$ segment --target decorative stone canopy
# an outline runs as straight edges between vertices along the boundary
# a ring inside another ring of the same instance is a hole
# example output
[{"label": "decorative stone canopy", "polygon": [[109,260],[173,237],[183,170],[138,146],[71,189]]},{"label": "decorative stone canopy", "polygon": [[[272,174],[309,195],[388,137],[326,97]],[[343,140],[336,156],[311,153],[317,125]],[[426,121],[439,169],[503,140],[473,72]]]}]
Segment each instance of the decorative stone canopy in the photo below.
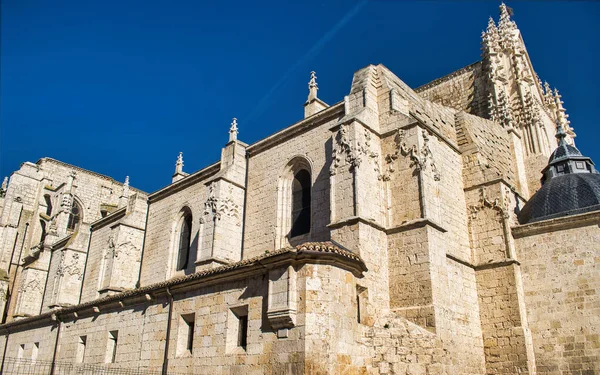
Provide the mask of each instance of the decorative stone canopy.
[{"label": "decorative stone canopy", "polygon": [[558,121],[557,130],[558,147],[550,156],[548,164],[542,172],[543,176],[541,180],[542,188],[534,194],[519,213],[518,217],[520,224],[525,224],[565,216],[600,210],[600,174],[596,169],[591,158],[582,155],[576,147],[567,143],[565,139],[567,136],[560,121]]}]

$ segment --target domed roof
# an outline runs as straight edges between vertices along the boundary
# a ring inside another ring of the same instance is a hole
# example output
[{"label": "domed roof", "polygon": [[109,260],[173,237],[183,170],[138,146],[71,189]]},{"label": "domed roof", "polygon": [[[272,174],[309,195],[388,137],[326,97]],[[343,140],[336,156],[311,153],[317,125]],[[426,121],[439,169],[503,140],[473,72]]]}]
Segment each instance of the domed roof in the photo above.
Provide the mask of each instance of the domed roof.
[{"label": "domed roof", "polygon": [[519,223],[523,224],[565,216],[579,214],[596,210],[600,210],[600,174],[596,173],[571,173],[555,177],[547,181],[540,190],[535,193],[518,214]]},{"label": "domed roof", "polygon": [[544,220],[565,216],[600,210],[600,175],[596,169],[592,160],[588,157],[583,156],[576,147],[567,143],[565,139],[566,135],[562,126],[559,121],[557,129],[558,146],[550,156],[548,164],[543,170],[542,187],[529,200],[520,211],[517,216],[520,224],[524,224]]}]

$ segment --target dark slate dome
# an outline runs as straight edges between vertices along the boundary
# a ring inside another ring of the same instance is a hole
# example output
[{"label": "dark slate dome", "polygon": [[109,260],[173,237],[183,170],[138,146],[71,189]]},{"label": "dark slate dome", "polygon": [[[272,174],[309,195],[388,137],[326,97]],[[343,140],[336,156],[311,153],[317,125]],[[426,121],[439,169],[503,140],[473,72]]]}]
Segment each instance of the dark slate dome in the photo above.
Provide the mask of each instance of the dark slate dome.
[{"label": "dark slate dome", "polygon": [[542,186],[527,202],[518,214],[519,223],[524,224],[593,211],[600,210],[600,175],[596,169],[592,160],[588,157],[583,156],[579,150],[565,141],[566,135],[560,123],[557,127],[558,148],[550,155],[548,164],[542,172],[543,176],[541,180]]},{"label": "dark slate dome", "polygon": [[523,224],[565,216],[578,214],[596,210],[600,210],[600,174],[596,173],[573,173],[555,177],[546,182],[539,191],[535,193],[518,214],[519,223]]},{"label": "dark slate dome", "polygon": [[548,164],[551,165],[571,157],[581,157],[583,156],[579,150],[575,147],[566,143],[558,146],[556,150],[550,156]]}]

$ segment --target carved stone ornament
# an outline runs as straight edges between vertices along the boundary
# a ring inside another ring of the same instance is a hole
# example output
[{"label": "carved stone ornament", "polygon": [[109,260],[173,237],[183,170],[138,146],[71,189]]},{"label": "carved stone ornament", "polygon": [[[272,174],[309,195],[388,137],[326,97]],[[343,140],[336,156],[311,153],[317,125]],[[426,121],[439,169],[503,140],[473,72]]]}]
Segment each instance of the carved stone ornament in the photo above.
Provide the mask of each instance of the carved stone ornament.
[{"label": "carved stone ornament", "polygon": [[114,235],[112,234],[110,234],[108,240],[107,239],[108,248],[104,256],[105,259],[111,258],[115,256],[115,248]]},{"label": "carved stone ornament", "polygon": [[33,279],[25,283],[24,283],[19,287],[18,291],[21,292],[26,292],[41,291],[42,287],[39,280],[35,279]]},{"label": "carved stone ornament", "polygon": [[429,133],[425,130],[422,132],[424,143],[419,153],[416,143],[409,147],[405,141],[405,131],[399,128],[395,138],[396,151],[392,154],[388,154],[385,159],[388,165],[387,173],[384,177],[384,180],[389,180],[391,174],[395,172],[394,162],[401,156],[409,156],[411,162],[409,166],[412,168],[414,167],[417,171],[425,170],[428,163],[433,173],[434,181],[440,181],[441,177],[428,144],[429,140]]},{"label": "carved stone ornament", "polygon": [[82,271],[79,265],[79,254],[74,254],[69,262],[66,261],[65,253],[62,251],[61,259],[56,273],[59,276],[63,276],[67,274],[71,276],[78,275],[78,279],[81,280],[82,278]]},{"label": "carved stone ornament", "polygon": [[205,209],[204,210],[203,215],[200,219],[200,223],[203,224],[206,222],[206,216],[211,215],[211,213],[216,220],[220,220],[223,215],[229,217],[235,217],[238,221],[237,226],[241,225],[239,222],[240,217],[239,212],[239,205],[235,204],[231,197],[233,194],[232,188],[230,186],[228,196],[225,198],[219,198],[214,195],[214,183],[209,186],[209,196],[204,205]]},{"label": "carved stone ornament", "polygon": [[485,208],[489,208],[495,210],[503,219],[507,219],[509,216],[509,212],[510,210],[508,200],[505,200],[504,204],[499,203],[501,198],[497,197],[492,200],[488,197],[485,188],[481,187],[480,190],[480,199],[478,205],[470,205],[468,210],[469,210],[471,218],[474,219],[477,217],[478,212],[483,210]]},{"label": "carved stone ornament", "polygon": [[374,169],[377,174],[379,180],[383,179],[383,178],[379,161],[379,153],[373,151],[371,143],[372,136],[370,131],[365,128],[364,131],[364,143],[358,142],[356,146],[351,145],[348,136],[347,125],[341,124],[338,132],[334,137],[334,142],[332,154],[332,163],[330,169],[330,174],[335,175],[338,167],[339,167],[343,158],[350,167],[351,169],[359,167],[364,156],[373,161],[374,165]]}]

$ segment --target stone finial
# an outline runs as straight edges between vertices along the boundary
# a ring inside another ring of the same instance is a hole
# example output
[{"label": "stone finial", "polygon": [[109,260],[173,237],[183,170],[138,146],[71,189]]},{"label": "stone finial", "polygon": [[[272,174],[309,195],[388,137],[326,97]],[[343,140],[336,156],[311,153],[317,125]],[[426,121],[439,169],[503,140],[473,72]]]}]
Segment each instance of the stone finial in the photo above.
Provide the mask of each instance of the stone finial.
[{"label": "stone finial", "polygon": [[308,86],[309,90],[309,94],[308,99],[309,102],[317,98],[317,95],[318,85],[316,81],[317,76],[316,75],[315,71],[311,71],[311,75],[310,80]]},{"label": "stone finial", "polygon": [[3,191],[6,191],[8,186],[8,177],[4,177],[1,188],[2,188]]},{"label": "stone finial", "polygon": [[129,196],[129,176],[126,176],[123,186],[123,190],[120,199],[119,203],[119,207],[123,207],[127,205]]},{"label": "stone finial", "polygon": [[69,172],[68,177],[68,178],[65,190],[68,193],[70,193],[72,189],[73,185],[73,183],[77,175],[77,173],[73,170]]},{"label": "stone finial", "polygon": [[229,132],[229,142],[231,142],[237,140],[237,136],[239,133],[237,123],[237,119],[235,118],[233,118]]},{"label": "stone finial", "polygon": [[176,167],[175,172],[175,174],[178,174],[183,172],[183,168],[184,164],[183,159],[183,152],[179,152],[179,155],[178,155],[175,167]]}]

